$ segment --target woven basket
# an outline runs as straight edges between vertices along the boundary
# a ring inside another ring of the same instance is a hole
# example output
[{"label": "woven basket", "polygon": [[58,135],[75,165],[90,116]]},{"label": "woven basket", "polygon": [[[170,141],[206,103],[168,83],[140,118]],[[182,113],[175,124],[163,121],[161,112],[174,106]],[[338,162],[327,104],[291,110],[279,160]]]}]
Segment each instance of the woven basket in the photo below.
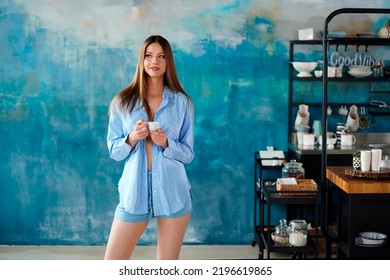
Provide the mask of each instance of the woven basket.
[{"label": "woven basket", "polygon": [[[297,179],[297,184],[281,184],[279,179],[278,178],[276,185],[277,192],[278,191],[282,191],[278,194],[282,195],[286,195],[290,196],[297,195],[313,195],[313,191],[317,191],[317,186],[316,182],[312,179]],[[287,191],[295,191],[293,192],[285,192]],[[302,192],[297,192],[299,191],[304,191]]]}]

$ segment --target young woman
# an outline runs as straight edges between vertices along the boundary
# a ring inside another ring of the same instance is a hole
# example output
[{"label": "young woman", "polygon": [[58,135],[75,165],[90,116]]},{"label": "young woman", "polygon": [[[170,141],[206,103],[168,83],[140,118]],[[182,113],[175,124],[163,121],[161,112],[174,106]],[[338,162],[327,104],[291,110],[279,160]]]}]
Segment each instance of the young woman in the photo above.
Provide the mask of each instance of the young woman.
[{"label": "young woman", "polygon": [[[157,247],[157,259],[178,259],[184,236],[192,210],[191,187],[187,177],[184,165],[190,163],[194,157],[193,143],[194,107],[190,98],[181,87],[176,72],[171,46],[165,38],[155,35],[146,39],[141,47],[137,67],[132,82],[114,97],[110,105],[110,113],[107,140],[110,157],[118,161],[125,160],[124,170],[118,184],[119,198],[105,254],[105,259],[130,259],[135,247],[151,218],[156,218],[158,234]],[[160,128],[154,131],[148,129],[148,122],[159,122]]]}]

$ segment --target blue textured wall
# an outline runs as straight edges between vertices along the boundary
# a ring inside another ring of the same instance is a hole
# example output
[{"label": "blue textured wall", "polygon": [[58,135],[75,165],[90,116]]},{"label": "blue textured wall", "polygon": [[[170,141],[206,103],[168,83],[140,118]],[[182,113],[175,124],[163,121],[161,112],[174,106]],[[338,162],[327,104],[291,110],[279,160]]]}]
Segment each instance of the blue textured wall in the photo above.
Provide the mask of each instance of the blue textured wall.
[{"label": "blue textured wall", "polygon": [[[159,33],[171,41],[180,78],[184,87],[194,100],[196,108],[195,146],[196,158],[187,169],[193,186],[194,212],[184,241],[188,244],[249,244],[253,237],[253,153],[270,145],[287,150],[288,40],[297,38],[297,29],[310,26],[320,30],[325,16],[338,7],[338,1],[321,0],[289,1],[217,1],[160,1],[56,1],[40,0],[34,1],[0,0],[0,162],[0,244],[105,244],[109,231],[117,198],[116,186],[123,165],[109,159],[105,140],[108,120],[107,112],[110,99],[131,80],[140,44],[150,34]],[[154,243],[156,238],[155,224],[151,223],[142,239],[143,244]],[[386,120],[379,119],[371,131],[389,130]],[[350,101],[357,91],[365,92],[364,86],[357,86],[343,97]],[[388,19],[375,17],[371,27],[379,28]],[[366,1],[347,0],[345,6],[367,5]],[[370,1],[371,7],[383,7],[382,1]],[[332,90],[346,92],[345,88],[339,85]],[[307,85],[300,90],[304,98],[308,90]],[[306,18],[302,18],[302,7],[306,10]],[[284,216],[281,209],[275,220]]]}]

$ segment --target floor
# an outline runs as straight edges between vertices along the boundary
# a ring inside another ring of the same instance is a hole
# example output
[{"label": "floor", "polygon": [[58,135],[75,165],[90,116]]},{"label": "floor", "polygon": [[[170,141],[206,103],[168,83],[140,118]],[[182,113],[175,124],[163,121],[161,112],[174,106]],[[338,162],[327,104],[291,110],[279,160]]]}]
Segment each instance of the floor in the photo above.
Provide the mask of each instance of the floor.
[{"label": "floor", "polygon": [[[100,260],[104,257],[105,246],[0,246],[0,260]],[[258,259],[258,246],[253,247],[249,245],[210,246],[198,245],[184,245],[182,248],[180,259],[187,260],[229,259]],[[135,250],[132,259],[139,260],[150,260],[155,259],[156,251],[156,246],[138,246]],[[291,258],[291,254],[284,254],[272,255],[273,256],[278,259],[282,258],[286,259]]]}]

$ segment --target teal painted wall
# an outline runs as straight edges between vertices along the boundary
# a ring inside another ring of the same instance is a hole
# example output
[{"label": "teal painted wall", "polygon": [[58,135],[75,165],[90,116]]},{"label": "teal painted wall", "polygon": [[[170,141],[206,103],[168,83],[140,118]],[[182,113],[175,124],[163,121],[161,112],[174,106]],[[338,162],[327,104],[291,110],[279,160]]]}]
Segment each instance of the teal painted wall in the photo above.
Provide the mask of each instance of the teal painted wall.
[{"label": "teal painted wall", "polygon": [[[110,99],[131,81],[140,44],[150,34],[159,33],[171,41],[180,78],[184,87],[194,101],[196,109],[195,140],[196,158],[187,168],[194,195],[194,211],[184,243],[195,244],[250,244],[253,238],[253,153],[270,145],[287,150],[288,70],[288,41],[297,38],[297,29],[310,26],[320,30],[325,16],[340,7],[336,0],[277,1],[253,1],[182,1],[56,1],[40,0],[34,1],[0,0],[0,148],[0,232],[0,244],[61,244],[84,245],[106,243],[117,200],[116,185],[124,164],[109,159],[105,140],[108,120],[107,112]],[[356,99],[356,92],[363,92],[359,98],[364,99],[365,88],[361,85],[350,90],[338,84],[332,90],[345,93],[334,98],[348,101]],[[388,21],[385,17],[364,18],[365,28],[377,29]],[[144,245],[156,242],[156,227],[153,221],[141,241]],[[388,118],[377,119],[370,131],[389,131]],[[366,1],[346,0],[345,6],[367,5]],[[311,89],[306,85],[298,90],[304,100]],[[370,1],[370,7],[385,7],[385,1]],[[284,217],[284,209],[277,209],[274,220]],[[321,87],[312,85],[317,93],[319,99]],[[302,7],[306,10],[306,18],[302,18]]]}]

